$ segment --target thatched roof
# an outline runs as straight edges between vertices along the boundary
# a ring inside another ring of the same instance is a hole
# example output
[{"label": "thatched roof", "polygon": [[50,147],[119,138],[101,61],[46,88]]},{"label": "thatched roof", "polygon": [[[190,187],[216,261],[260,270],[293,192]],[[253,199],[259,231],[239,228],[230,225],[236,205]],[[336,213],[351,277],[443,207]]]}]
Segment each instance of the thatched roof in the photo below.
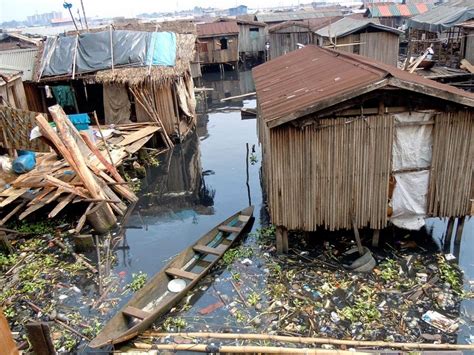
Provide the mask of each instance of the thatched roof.
[{"label": "thatched roof", "polygon": [[174,67],[152,66],[150,71],[148,67],[132,67],[104,70],[95,73],[94,81],[100,83],[112,83],[127,84],[131,86],[139,85],[150,79],[159,84],[165,82],[176,79],[177,77],[189,75],[190,67],[190,63],[194,58],[196,36],[192,34],[177,34],[176,46],[177,46],[176,64]]}]

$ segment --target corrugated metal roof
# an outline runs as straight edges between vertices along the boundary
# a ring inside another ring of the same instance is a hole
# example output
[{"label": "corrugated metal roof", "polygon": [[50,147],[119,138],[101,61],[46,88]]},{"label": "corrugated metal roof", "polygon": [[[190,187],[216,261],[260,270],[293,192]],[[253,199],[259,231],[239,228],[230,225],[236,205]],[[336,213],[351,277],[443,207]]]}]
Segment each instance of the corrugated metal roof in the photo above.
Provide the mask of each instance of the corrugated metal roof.
[{"label": "corrugated metal roof", "polygon": [[425,88],[435,89],[432,96],[443,97],[443,93],[450,94],[448,100],[474,107],[474,94],[456,88],[448,85],[436,82],[362,56],[320,48],[313,45],[309,45],[299,50],[294,51],[263,64],[253,69],[253,74],[262,117],[271,128],[309,114],[362,94],[366,90],[370,91],[378,88],[366,89],[370,85],[379,83],[380,87],[391,85],[398,86],[394,79],[407,86],[399,86],[408,90],[419,91]]},{"label": "corrugated metal roof", "polygon": [[378,29],[380,31],[390,32],[399,35],[403,33],[403,32],[394,28],[378,24],[373,22],[369,19],[356,19],[348,17],[339,20],[316,31],[316,34],[320,36],[329,38],[340,37],[346,36],[353,33],[370,28]]},{"label": "corrugated metal roof", "polygon": [[278,22],[293,21],[317,18],[340,16],[344,15],[340,9],[326,9],[328,10],[314,11],[303,11],[285,12],[263,13],[257,14],[255,15],[258,21],[267,23]]},{"label": "corrugated metal roof", "polygon": [[380,17],[398,17],[400,16],[405,17],[409,17],[418,15],[427,12],[431,5],[425,4],[389,4],[385,3],[383,4],[371,4],[367,6],[367,16],[375,18]]},{"label": "corrugated metal roof", "polygon": [[197,24],[197,29],[198,37],[209,37],[221,35],[232,34],[239,34],[239,28],[236,21],[224,21],[222,22],[215,22],[211,23]]},{"label": "corrugated metal roof", "polygon": [[411,18],[408,23],[408,26],[412,28],[434,32],[442,32],[463,22],[474,18],[474,2],[471,2],[471,5],[467,6],[439,5],[424,13]]},{"label": "corrugated metal roof", "polygon": [[28,49],[19,49],[3,51],[0,51],[0,68],[16,71],[20,71],[23,72],[22,77],[23,81],[32,80],[35,60],[38,50],[37,48],[32,48]]},{"label": "corrugated metal roof", "polygon": [[342,16],[336,16],[334,17],[315,18],[311,19],[294,21],[288,21],[274,25],[268,27],[268,31],[271,32],[277,31],[288,27],[295,26],[293,25],[304,27],[310,29],[311,31],[315,31],[332,23],[334,23],[343,18]]}]

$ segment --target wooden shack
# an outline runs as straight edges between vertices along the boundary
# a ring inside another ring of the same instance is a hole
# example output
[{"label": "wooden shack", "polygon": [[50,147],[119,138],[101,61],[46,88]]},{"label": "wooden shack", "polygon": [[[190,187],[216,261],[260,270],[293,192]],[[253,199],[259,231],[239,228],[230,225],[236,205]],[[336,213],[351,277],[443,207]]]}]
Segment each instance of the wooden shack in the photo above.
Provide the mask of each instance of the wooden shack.
[{"label": "wooden shack", "polygon": [[[119,30],[116,37],[113,30],[109,30],[73,36],[54,42],[54,38],[47,43],[41,57],[41,61],[36,68],[36,78],[39,100],[43,107],[37,111],[46,112],[47,106],[58,103],[65,109],[66,113],[90,113],[95,111],[102,123],[111,124],[138,122],[155,122],[162,127],[168,138],[164,141],[171,145],[170,139],[180,141],[194,128],[196,123],[194,89],[189,65],[194,57],[194,45],[197,37],[192,34],[174,34],[175,45],[168,54],[174,58],[174,65],[151,65],[141,61],[156,56],[147,52],[152,47],[144,43],[160,33],[173,34],[169,32],[156,32]],[[134,43],[140,43],[144,49],[137,55],[132,55],[131,51],[125,56],[109,50],[114,46],[102,48],[102,52],[97,52],[92,36],[97,36],[97,40],[112,37],[116,48],[124,48],[132,42],[125,43],[124,39],[136,39]],[[83,46],[71,53],[73,69],[66,67],[64,74],[51,74],[48,63],[58,63],[55,68],[63,69],[62,60],[53,56],[68,48],[75,41]],[[84,68],[88,65],[84,57],[96,66],[89,71],[81,72],[75,69],[80,59]],[[129,63],[115,67],[111,61],[124,60]],[[95,55],[85,56],[88,50]],[[99,68],[101,60],[105,62],[104,66]]]},{"label": "wooden shack", "polygon": [[459,25],[462,31],[462,36],[461,51],[460,58],[464,58],[474,65],[474,20],[465,22]]},{"label": "wooden shack", "polygon": [[469,0],[459,0],[445,3],[435,7],[424,13],[413,17],[408,20],[408,31],[409,47],[408,51],[415,57],[423,54],[428,47],[432,46],[434,52],[432,59],[439,64],[451,67],[458,67],[462,59],[461,54],[461,49],[463,37],[463,29],[457,25],[474,18],[474,3]]},{"label": "wooden shack", "polygon": [[237,24],[239,28],[239,56],[241,61],[245,62],[249,59],[253,59],[262,61],[265,56],[266,28],[266,24],[261,22],[241,20],[237,19]]},{"label": "wooden shack", "polygon": [[360,228],[383,229],[390,223],[409,229],[420,229],[426,217],[459,217],[471,214],[473,191],[474,153],[472,143],[474,136],[474,94],[409,73],[366,57],[310,45],[264,64],[253,69],[258,102],[258,124],[259,140],[262,145],[263,180],[272,223],[277,226],[277,246],[280,251],[287,249],[287,230],[311,231]]},{"label": "wooden shack", "polygon": [[270,45],[269,55],[269,59],[273,59],[277,57],[300,48],[302,45],[313,44],[314,42],[314,31],[342,19],[342,16],[337,16],[335,17],[324,17],[293,21],[288,21],[270,26],[268,29],[268,37]]},{"label": "wooden shack", "polygon": [[228,64],[234,67],[236,66],[239,60],[239,28],[236,21],[225,21],[223,22],[216,22],[200,24],[197,25],[198,40],[197,43],[197,50],[201,66],[220,65]]},{"label": "wooden shack", "polygon": [[399,37],[403,32],[396,29],[378,24],[368,20],[363,20],[346,17],[316,31],[315,36],[315,44],[325,47],[331,47],[340,51],[358,54],[375,59],[384,63],[396,66],[398,61],[399,45]]}]

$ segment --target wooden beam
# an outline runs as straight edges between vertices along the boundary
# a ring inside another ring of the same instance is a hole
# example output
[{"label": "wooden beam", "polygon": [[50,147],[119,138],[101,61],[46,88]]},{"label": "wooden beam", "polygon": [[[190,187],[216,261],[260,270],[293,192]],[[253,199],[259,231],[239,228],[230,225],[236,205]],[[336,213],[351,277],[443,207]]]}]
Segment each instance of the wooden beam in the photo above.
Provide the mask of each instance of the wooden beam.
[{"label": "wooden beam", "polygon": [[222,225],[218,227],[218,230],[225,233],[240,233],[242,230],[242,228],[225,225]]},{"label": "wooden beam", "polygon": [[181,269],[175,268],[167,268],[165,272],[169,275],[177,277],[191,280],[195,280],[199,275],[195,273],[186,271]]},{"label": "wooden beam", "polygon": [[122,312],[124,315],[142,320],[145,319],[150,316],[150,313],[138,308],[131,306],[127,306]]},{"label": "wooden beam", "polygon": [[197,252],[205,254],[209,254],[213,255],[220,256],[222,255],[224,251],[217,248],[214,248],[203,245],[195,245],[193,248],[193,250],[197,251]]},{"label": "wooden beam", "polygon": [[56,353],[53,343],[51,339],[49,325],[45,322],[31,322],[26,325],[28,339],[32,346],[34,354],[39,355],[52,355]]}]

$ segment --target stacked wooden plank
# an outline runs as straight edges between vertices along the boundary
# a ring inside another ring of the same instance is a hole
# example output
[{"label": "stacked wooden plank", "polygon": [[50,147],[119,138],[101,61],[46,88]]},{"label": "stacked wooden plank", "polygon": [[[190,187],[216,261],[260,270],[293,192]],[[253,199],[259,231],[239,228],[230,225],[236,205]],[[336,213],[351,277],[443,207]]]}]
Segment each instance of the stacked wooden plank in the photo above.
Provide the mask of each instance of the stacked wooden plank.
[{"label": "stacked wooden plank", "polygon": [[[162,129],[155,124],[149,123],[126,124],[114,127],[113,134],[96,143],[84,132],[79,133],[64,113],[61,107],[56,105],[49,108],[57,129],[52,127],[42,115],[38,115],[36,119],[42,133],[60,153],[62,158],[52,152],[37,155],[37,164],[33,170],[16,178],[9,187],[0,192],[0,211],[4,209],[3,218],[0,224],[4,224],[15,215],[21,220],[48,204],[52,206],[47,218],[53,218],[67,206],[72,203],[87,202],[88,206],[76,225],[76,232],[80,231],[87,220],[98,232],[103,232],[116,223],[116,215],[123,215],[127,207],[125,201],[133,202],[138,199],[116,169],[127,157],[136,152],[157,132]],[[21,202],[9,212],[4,211],[11,203]]]}]

